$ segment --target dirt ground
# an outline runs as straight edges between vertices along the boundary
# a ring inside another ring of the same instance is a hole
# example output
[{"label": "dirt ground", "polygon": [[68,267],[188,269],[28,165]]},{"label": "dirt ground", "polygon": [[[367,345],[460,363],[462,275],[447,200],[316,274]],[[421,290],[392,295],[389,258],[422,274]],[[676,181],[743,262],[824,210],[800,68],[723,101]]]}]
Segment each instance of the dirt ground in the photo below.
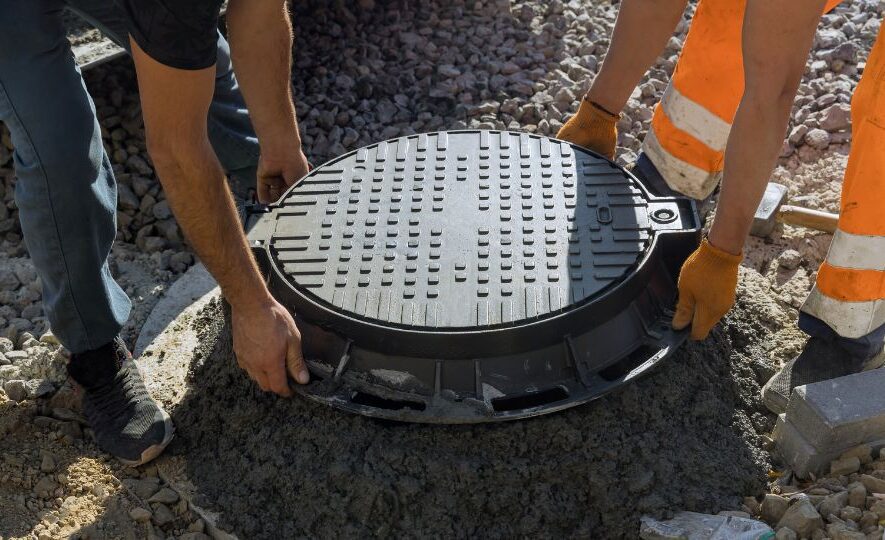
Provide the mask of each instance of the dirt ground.
[{"label": "dirt ground", "polygon": [[265,395],[238,368],[232,355],[229,329],[218,305],[208,308],[196,324],[206,327],[200,362],[192,367],[186,396],[171,412],[181,434],[169,451],[187,462],[187,474],[208,507],[221,514],[221,526],[243,538],[279,538],[300,535],[329,538],[378,536],[507,538],[519,536],[609,538],[635,538],[641,514],[664,516],[679,508],[708,512],[739,508],[743,495],[763,493],[770,464],[764,449],[773,420],[759,400],[759,388],[775,369],[761,348],[786,316],[768,291],[768,282],[753,271],[745,271],[737,308],[710,340],[684,347],[654,375],[589,405],[534,420],[475,426],[436,426],[387,423],[342,413],[299,399],[281,400]]}]

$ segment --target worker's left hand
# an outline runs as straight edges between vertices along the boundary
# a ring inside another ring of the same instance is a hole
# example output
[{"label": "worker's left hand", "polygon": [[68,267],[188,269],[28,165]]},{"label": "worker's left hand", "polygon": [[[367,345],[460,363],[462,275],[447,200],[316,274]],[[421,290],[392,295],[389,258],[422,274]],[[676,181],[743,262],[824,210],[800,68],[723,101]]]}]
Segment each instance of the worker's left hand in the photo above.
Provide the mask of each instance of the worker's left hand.
[{"label": "worker's left hand", "polygon": [[690,337],[694,340],[704,340],[710,331],[729,310],[735,302],[738,268],[743,256],[726,252],[714,246],[705,238],[698,249],[683,264],[678,281],[678,291],[679,297],[676,312],[672,321],[673,329],[680,330],[691,325]]},{"label": "worker's left hand", "polygon": [[266,204],[277,201],[282,195],[286,189],[307,174],[310,170],[310,166],[306,157],[302,151],[298,150],[282,157],[269,156],[264,154],[260,155],[257,171],[257,191],[259,202]]}]

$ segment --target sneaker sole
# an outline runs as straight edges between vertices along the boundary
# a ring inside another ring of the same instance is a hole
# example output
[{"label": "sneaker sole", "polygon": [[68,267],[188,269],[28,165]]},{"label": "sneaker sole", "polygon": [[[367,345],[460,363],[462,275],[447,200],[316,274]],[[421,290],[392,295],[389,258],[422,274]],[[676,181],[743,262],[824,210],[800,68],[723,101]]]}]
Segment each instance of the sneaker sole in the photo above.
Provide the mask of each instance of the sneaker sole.
[{"label": "sneaker sole", "polygon": [[162,417],[164,422],[165,432],[163,440],[158,444],[152,446],[144,450],[141,455],[139,460],[129,460],[118,457],[118,460],[125,465],[134,467],[146,464],[159,456],[170,443],[174,437],[174,427],[171,418],[167,412],[161,408]]},{"label": "sneaker sole", "polygon": [[[779,415],[785,413],[789,402],[789,399],[770,389],[772,383],[776,375],[774,376],[763,387],[761,392],[764,404],[773,413]],[[862,372],[878,369],[885,365],[885,348],[883,352],[867,362],[863,367]]]}]

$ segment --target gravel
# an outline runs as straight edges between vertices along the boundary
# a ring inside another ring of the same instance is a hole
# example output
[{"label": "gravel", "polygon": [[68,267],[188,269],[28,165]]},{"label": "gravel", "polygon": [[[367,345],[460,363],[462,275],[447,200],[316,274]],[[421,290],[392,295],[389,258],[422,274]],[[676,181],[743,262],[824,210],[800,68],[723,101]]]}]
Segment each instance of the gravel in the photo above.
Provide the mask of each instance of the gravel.
[{"label": "gravel", "polygon": [[[770,488],[780,494],[766,493],[754,515],[776,528],[779,537],[820,538],[870,540],[881,540],[885,531],[885,500],[878,494],[885,494],[885,461],[867,445],[862,445],[846,452],[832,462],[830,474],[823,478],[793,485],[788,470]],[[745,502],[745,508],[754,502],[754,498]]]}]

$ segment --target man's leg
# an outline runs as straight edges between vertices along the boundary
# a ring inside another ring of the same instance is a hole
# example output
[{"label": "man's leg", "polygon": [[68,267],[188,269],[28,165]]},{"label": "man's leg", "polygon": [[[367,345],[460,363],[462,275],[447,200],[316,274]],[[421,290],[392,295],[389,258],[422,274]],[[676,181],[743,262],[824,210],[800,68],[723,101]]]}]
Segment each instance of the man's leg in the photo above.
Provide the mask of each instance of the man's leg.
[{"label": "man's leg", "polygon": [[[646,176],[659,174],[670,188],[699,200],[709,197],[721,179],[725,148],[735,114],[742,97],[744,80],[741,40],[743,17],[746,0],[702,0],[698,5],[677,66],[661,101],[656,108],[651,127],[643,143],[643,156],[637,164],[638,172]],[[829,0],[826,7],[827,12],[842,0]]]},{"label": "man's leg", "polygon": [[107,261],[116,232],[116,185],[107,155],[104,151],[94,107],[76,67],[61,20],[62,4],[55,0],[0,0],[0,88],[0,119],[8,125],[15,148],[14,158],[17,175],[16,196],[24,237],[43,284],[43,300],[54,332],[72,353],[67,373],[83,388],[82,409],[101,447],[128,465],[139,465],[156,457],[170,441],[174,432],[170,417],[148,395],[132,357],[117,334],[129,315],[130,301],[110,275]]},{"label": "man's leg", "polygon": [[793,387],[853,373],[866,368],[879,367],[885,359],[881,353],[885,342],[885,216],[882,212],[882,204],[885,199],[885,76],[885,35],[881,30],[852,100],[852,146],[843,184],[839,223],[826,259],[819,269],[815,286],[802,308],[798,326],[812,337],[800,356],[786,365],[766,386],[763,392],[766,404],[777,412],[783,412]]},{"label": "man's leg", "polygon": [[15,148],[14,158],[17,176],[16,197],[25,241],[42,281],[44,305],[54,333],[73,354],[94,349],[112,341],[128,317],[131,302],[109,273],[107,261],[116,232],[116,185],[108,158],[105,154],[93,104],[74,62],[60,17],[63,7],[60,2],[43,0],[24,2],[0,0],[0,79],[0,119],[8,126]]},{"label": "man's leg", "polygon": [[[257,139],[231,63],[229,45],[219,31],[217,44],[218,48],[216,66],[215,88],[208,116],[209,139],[223,167],[228,174],[232,190],[239,198],[246,198],[248,190],[255,188],[255,175],[260,151]],[[128,51],[130,47],[126,25],[122,12],[113,0],[66,0],[68,7],[98,29],[114,42]]]}]

